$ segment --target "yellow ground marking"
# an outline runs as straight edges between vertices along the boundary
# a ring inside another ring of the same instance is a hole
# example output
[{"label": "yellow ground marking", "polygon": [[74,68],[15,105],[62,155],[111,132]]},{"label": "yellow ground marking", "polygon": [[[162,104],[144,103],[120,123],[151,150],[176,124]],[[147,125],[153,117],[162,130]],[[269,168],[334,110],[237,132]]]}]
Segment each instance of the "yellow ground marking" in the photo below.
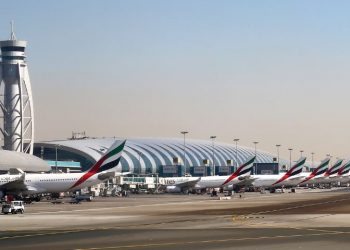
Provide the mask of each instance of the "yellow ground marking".
[{"label": "yellow ground marking", "polygon": [[245,215],[233,215],[232,217],[232,221],[235,222],[241,222],[242,223],[247,219]]}]

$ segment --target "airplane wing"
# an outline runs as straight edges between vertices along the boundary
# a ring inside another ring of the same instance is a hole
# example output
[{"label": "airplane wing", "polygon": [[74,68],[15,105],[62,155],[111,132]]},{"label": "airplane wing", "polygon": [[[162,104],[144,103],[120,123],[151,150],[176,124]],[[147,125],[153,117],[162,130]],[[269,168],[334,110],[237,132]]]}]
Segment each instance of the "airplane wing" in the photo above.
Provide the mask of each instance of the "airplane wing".
[{"label": "airplane wing", "polygon": [[180,188],[192,188],[199,182],[201,178],[200,177],[197,179],[193,180],[180,183],[172,185]]},{"label": "airplane wing", "polygon": [[104,172],[100,174],[96,177],[100,180],[105,180],[113,178],[118,176],[122,176],[130,174],[132,172],[123,172],[121,173],[117,172]]},{"label": "airplane wing", "polygon": [[294,176],[293,178],[293,176],[289,178],[285,181],[293,181],[298,180],[303,181],[301,180],[305,179],[305,176]]},{"label": "airplane wing", "polygon": [[117,171],[116,176],[123,176],[128,175],[133,173],[131,172],[120,172],[122,173],[118,172]]},{"label": "airplane wing", "polygon": [[238,179],[240,181],[249,180],[253,180],[257,179],[249,175],[245,175],[247,176],[239,176]]},{"label": "airplane wing", "polygon": [[25,183],[25,174],[23,173],[20,177],[16,179],[6,183],[1,186],[1,190],[2,189],[10,191],[23,191],[28,190],[27,185]]},{"label": "airplane wing", "polygon": [[8,170],[8,172],[10,175],[23,174],[24,174],[24,170],[23,172],[20,168],[12,168]]},{"label": "airplane wing", "polygon": [[26,185],[25,178],[25,174],[23,171],[23,173],[20,177],[5,184],[1,186],[1,189],[4,190],[9,193],[17,193],[24,192],[24,191],[28,193],[32,192],[34,193],[43,192],[41,193],[45,192],[45,190],[34,187],[27,184]]},{"label": "airplane wing", "polygon": [[238,178],[239,182],[234,185],[243,186],[248,186],[246,187],[252,186],[254,181],[259,178],[255,178],[251,176],[243,176],[245,177],[240,177]]},{"label": "airplane wing", "polygon": [[329,176],[329,179],[333,179],[341,177],[342,176],[336,175],[334,176]]}]

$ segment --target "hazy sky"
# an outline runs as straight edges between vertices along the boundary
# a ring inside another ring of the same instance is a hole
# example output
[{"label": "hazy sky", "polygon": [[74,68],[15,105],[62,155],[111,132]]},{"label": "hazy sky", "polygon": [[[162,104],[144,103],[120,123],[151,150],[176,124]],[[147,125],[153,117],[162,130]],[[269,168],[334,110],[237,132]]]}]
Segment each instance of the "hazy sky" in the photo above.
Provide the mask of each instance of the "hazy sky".
[{"label": "hazy sky", "polygon": [[298,157],[302,148],[308,156],[313,150],[316,159],[324,158],[327,153],[341,157],[349,157],[350,135],[349,101],[350,85],[350,1],[246,1],[193,1],[189,0],[165,1],[69,1],[2,1],[0,11],[0,39],[9,39],[9,22],[14,19],[17,38],[29,41],[27,55],[34,96],[37,140],[69,138],[71,131],[86,131],[91,136],[150,137],[180,137],[180,130],[190,130],[189,138],[208,139],[210,135],[216,135],[219,141],[233,143],[233,138],[241,138],[240,145],[253,146],[252,142],[256,140],[260,142],[257,148],[275,152],[275,144],[282,144],[281,155],[288,158],[288,147],[294,148],[294,157]]}]

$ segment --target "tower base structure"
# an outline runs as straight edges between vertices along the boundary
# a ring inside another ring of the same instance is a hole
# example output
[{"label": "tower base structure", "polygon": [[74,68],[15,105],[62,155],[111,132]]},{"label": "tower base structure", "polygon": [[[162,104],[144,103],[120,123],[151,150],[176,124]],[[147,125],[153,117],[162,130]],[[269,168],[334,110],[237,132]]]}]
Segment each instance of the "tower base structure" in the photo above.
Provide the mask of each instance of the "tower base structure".
[{"label": "tower base structure", "polygon": [[34,132],[34,117],[32,93],[27,64],[25,60],[26,57],[24,52],[26,47],[27,42],[25,41],[16,40],[14,35],[12,32],[11,40],[0,41],[1,56],[0,67],[0,131],[3,138],[3,149],[33,154]]}]

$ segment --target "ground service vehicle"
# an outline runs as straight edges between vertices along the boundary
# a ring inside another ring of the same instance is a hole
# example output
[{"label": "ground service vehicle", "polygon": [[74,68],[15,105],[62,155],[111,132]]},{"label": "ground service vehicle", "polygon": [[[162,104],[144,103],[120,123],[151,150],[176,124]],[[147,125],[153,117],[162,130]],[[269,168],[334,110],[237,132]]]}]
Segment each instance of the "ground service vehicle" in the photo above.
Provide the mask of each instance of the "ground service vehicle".
[{"label": "ground service vehicle", "polygon": [[11,201],[11,203],[9,203],[2,205],[2,213],[6,214],[11,213],[13,214],[22,213],[20,214],[24,213],[24,208],[23,201]]},{"label": "ground service vehicle", "polygon": [[84,195],[77,195],[72,198],[78,201],[89,201],[89,202],[93,200],[93,196],[92,196],[88,194]]}]

